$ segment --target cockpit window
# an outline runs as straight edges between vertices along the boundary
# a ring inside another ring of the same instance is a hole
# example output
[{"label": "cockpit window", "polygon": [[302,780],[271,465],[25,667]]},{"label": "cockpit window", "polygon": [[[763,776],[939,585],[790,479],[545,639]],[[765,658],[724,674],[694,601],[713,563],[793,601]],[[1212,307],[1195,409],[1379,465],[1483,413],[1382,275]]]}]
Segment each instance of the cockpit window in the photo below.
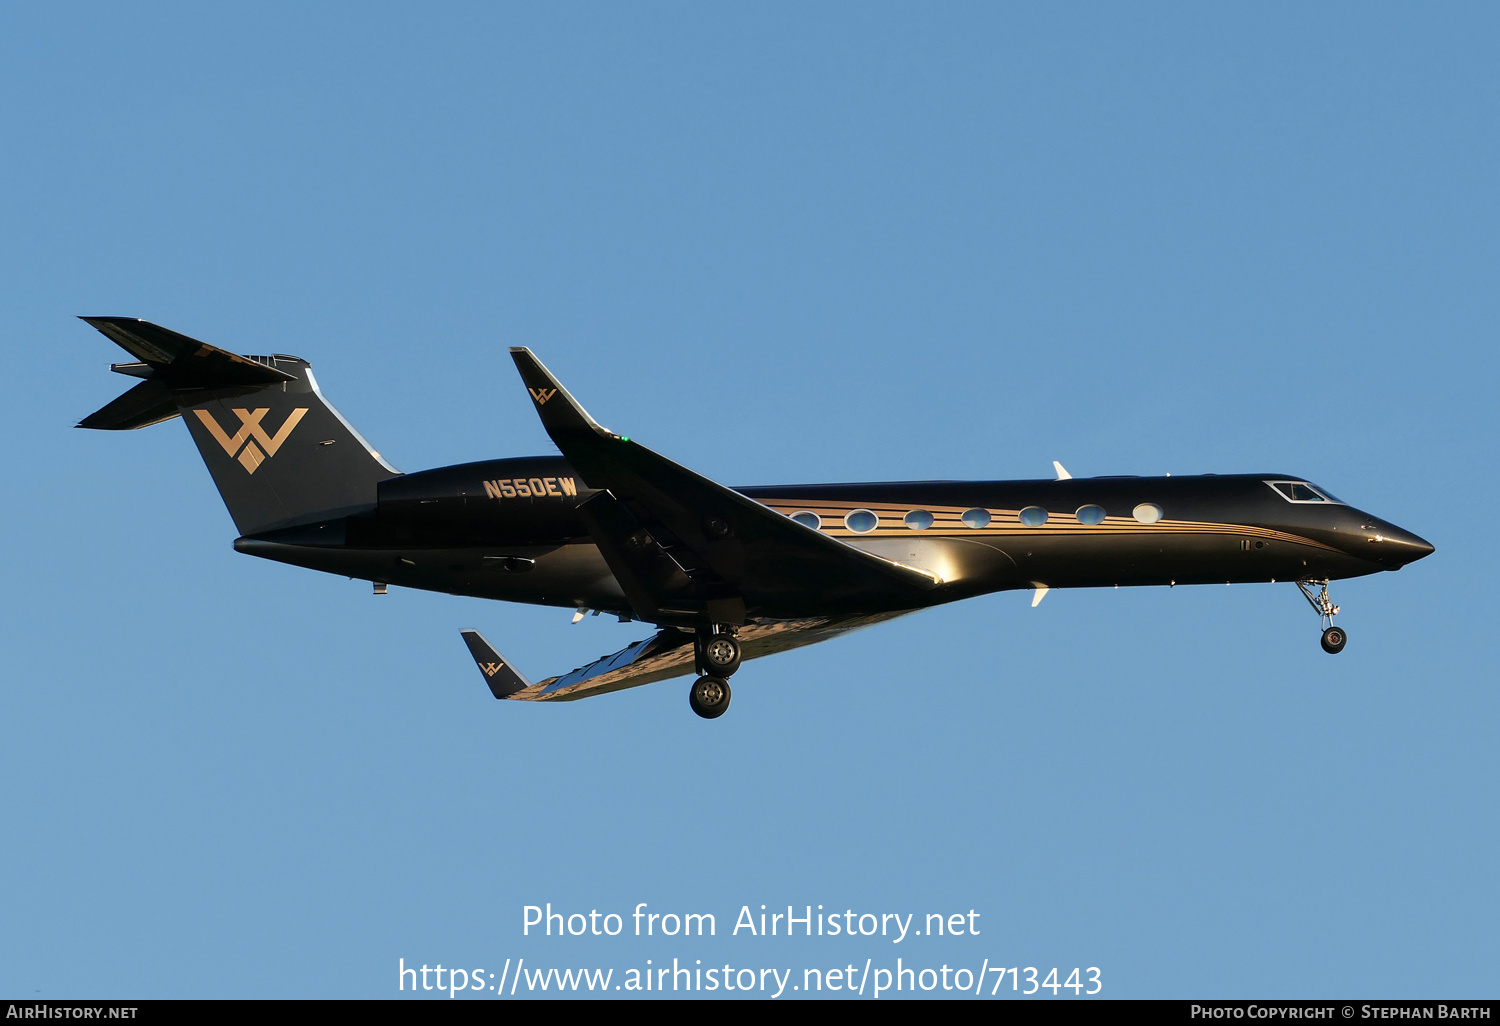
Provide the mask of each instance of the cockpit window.
[{"label": "cockpit window", "polygon": [[1339,500],[1324,490],[1317,488],[1306,482],[1296,481],[1267,481],[1266,484],[1288,501],[1297,503],[1326,502],[1342,504]]}]

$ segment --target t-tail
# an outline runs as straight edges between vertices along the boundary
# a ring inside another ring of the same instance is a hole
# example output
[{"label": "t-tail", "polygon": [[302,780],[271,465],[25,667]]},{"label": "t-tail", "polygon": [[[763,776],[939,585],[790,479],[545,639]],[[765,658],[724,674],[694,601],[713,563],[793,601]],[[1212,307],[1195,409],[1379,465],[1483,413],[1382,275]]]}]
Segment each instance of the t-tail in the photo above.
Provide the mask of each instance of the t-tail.
[{"label": "t-tail", "polygon": [[113,371],[144,380],[79,423],[79,427],[109,430],[137,429],[182,416],[241,535],[346,515],[375,505],[378,482],[398,474],[321,395],[308,362],[290,355],[240,356],[142,320],[117,317],[83,317],[85,321],[137,358],[137,362],[112,365]]}]

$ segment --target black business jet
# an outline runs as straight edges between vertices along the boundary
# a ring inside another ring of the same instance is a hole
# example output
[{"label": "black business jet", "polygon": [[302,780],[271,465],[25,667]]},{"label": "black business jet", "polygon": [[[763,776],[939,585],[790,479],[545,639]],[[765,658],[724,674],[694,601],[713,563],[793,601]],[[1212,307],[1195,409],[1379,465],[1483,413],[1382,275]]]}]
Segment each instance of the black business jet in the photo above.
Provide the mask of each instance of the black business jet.
[{"label": "black business jet", "polygon": [[387,463],[322,396],[307,361],[289,355],[240,356],[135,318],[82,318],[136,358],[111,369],[144,380],[78,425],[105,430],[135,429],[182,416],[237,526],[236,551],[371,582],[379,595],[390,585],[575,609],[575,621],[593,610],[655,625],[655,635],[573,671],[532,684],[474,630],[460,632],[496,698],[529,701],[574,700],[693,673],[689,704],[703,718],[722,716],[730,701],[729,679],[743,660],[810,644],[926,607],[1001,590],[1033,589],[1035,606],[1051,588],[1294,582],[1321,619],[1323,650],[1338,654],[1347,640],[1328,592],[1329,581],[1397,569],[1434,551],[1425,540],[1345,503],[1314,483],[1286,474],[1071,478],[1058,463],[1056,480],[798,485],[729,489],[599,425],[527,348],[509,350],[544,427],[563,455],[489,460],[403,474]]}]

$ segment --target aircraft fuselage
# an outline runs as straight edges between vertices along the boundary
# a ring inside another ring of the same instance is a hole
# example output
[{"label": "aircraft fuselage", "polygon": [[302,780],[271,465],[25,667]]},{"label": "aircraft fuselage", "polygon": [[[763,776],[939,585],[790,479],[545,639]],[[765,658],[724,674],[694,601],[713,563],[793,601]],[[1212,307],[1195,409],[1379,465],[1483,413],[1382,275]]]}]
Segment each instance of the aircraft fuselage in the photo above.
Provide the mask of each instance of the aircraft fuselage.
[{"label": "aircraft fuselage", "polygon": [[[1350,578],[1398,568],[1433,551],[1425,541],[1385,521],[1314,491],[1294,475],[1260,474],[960,482],[943,481],[766,486],[735,489],[747,497],[856,547],[936,576],[942,582],[921,601],[926,606],[1007,589],[1243,583]],[[376,505],[359,513],[238,539],[237,550],[287,563],[382,583],[484,598],[631,614],[631,607],[575,507],[591,494],[579,473],[561,457],[528,457],[475,462],[403,475],[380,482]],[[895,611],[888,597],[807,589],[746,597],[748,616],[777,618]],[[690,568],[681,575],[684,604],[691,605]]]}]

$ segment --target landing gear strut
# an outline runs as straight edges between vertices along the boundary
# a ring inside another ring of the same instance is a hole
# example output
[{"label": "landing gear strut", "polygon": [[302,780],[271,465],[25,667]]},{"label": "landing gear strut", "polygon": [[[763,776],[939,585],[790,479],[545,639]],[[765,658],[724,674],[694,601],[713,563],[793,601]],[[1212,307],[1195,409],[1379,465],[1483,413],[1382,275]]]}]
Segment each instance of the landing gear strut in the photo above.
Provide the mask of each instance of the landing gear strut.
[{"label": "landing gear strut", "polygon": [[1331,602],[1328,590],[1329,580],[1308,578],[1296,581],[1301,592],[1320,617],[1320,621],[1324,629],[1321,638],[1321,646],[1328,654],[1336,654],[1342,651],[1347,641],[1347,634],[1343,629],[1333,625],[1333,617],[1339,613],[1339,607]]}]

